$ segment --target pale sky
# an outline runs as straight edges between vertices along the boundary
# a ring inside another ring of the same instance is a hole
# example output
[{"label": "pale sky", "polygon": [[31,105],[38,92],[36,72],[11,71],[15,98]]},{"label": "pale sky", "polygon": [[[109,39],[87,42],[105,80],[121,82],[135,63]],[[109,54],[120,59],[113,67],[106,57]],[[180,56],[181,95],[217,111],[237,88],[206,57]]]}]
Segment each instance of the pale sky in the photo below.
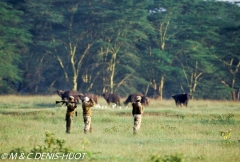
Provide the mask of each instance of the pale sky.
[{"label": "pale sky", "polygon": [[239,2],[238,5],[240,5],[240,0],[216,0],[219,1],[224,1],[233,2],[231,3],[235,2]]},{"label": "pale sky", "polygon": [[225,1],[234,2],[238,2],[236,1],[240,2],[240,0],[217,0],[220,1]]}]

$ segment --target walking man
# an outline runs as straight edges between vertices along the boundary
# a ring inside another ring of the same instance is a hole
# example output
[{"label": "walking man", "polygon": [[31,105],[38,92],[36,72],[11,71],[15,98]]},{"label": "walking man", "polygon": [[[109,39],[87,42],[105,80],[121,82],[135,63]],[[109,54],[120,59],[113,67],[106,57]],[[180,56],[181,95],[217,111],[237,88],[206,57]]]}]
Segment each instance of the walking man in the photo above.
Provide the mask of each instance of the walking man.
[{"label": "walking man", "polygon": [[91,106],[92,108],[95,104],[95,102],[91,99],[88,97],[84,97],[83,101],[82,102],[83,117],[84,123],[84,131],[85,135],[88,131],[92,132],[91,117],[92,113],[91,110]]},{"label": "walking man", "polygon": [[68,101],[67,106],[66,119],[65,117],[66,123],[66,133],[70,133],[73,119],[74,113],[75,108],[77,108],[77,106],[75,102],[74,103],[74,98],[73,96],[69,96],[69,103]]},{"label": "walking man", "polygon": [[134,121],[133,134],[137,134],[135,133],[140,129],[142,117],[143,111],[143,107],[141,103],[141,96],[136,96],[135,102],[132,103],[132,114],[134,118]]}]

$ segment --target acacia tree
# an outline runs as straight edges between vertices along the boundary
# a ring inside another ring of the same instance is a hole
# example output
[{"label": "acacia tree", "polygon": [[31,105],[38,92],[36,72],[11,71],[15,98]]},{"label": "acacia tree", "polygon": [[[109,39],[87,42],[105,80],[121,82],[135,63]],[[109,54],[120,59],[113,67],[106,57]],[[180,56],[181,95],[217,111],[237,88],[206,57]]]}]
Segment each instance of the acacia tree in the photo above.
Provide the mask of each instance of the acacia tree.
[{"label": "acacia tree", "polygon": [[[55,67],[51,69],[56,78],[51,77],[50,87],[53,87],[56,82],[62,82],[58,83],[63,87],[67,87],[74,90],[78,90],[78,84],[82,78],[80,72],[85,58],[88,54],[95,40],[94,35],[94,31],[93,27],[95,22],[91,21],[91,10],[90,10],[92,3],[89,3],[89,1],[81,1],[75,0],[70,2],[70,3],[64,0],[58,0],[50,1],[44,0],[40,2],[35,0],[31,0],[26,2],[26,7],[29,16],[33,22],[34,26],[33,30],[35,34],[36,45],[33,49],[33,51],[39,53],[40,56],[46,56],[41,60],[45,60],[41,63],[43,65],[51,60]],[[35,50],[37,47],[41,52]],[[59,79],[59,75],[60,77],[65,79]]]},{"label": "acacia tree", "polygon": [[[84,8],[89,5],[82,2],[76,1],[78,2],[72,3],[73,4],[67,6],[68,10],[66,14],[66,21],[62,21],[63,28],[66,32],[63,31],[62,35],[54,35],[53,41],[58,41],[60,44],[64,46],[67,51],[66,55],[68,55],[68,60],[69,60],[66,64],[65,62],[64,57],[63,57],[57,53],[54,53],[54,54],[59,62],[60,65],[64,72],[65,79],[69,82],[70,80],[71,89],[76,90],[78,89],[78,80],[80,73],[81,67],[84,60],[94,42],[94,40],[88,37],[91,37],[92,31],[86,27],[90,26],[89,25],[88,22],[88,18],[85,14],[87,13],[82,12]],[[71,73],[72,77],[69,77],[67,71],[66,66],[63,66],[69,63],[70,65]],[[66,39],[62,39],[65,35]]]},{"label": "acacia tree", "polygon": [[174,59],[174,54],[171,52],[174,47],[171,43],[176,42],[175,37],[177,33],[181,32],[181,28],[179,28],[179,24],[178,17],[181,13],[181,4],[182,3],[170,0],[163,1],[155,1],[149,6],[149,10],[150,14],[148,17],[155,30],[155,34],[151,36],[151,44],[147,48],[151,62],[152,66],[149,67],[152,69],[148,70],[151,72],[150,83],[154,91],[154,96],[156,96],[162,100],[163,96],[164,85],[166,81],[167,81],[171,78],[170,73],[177,70],[178,68],[172,66]]},{"label": "acacia tree", "polygon": [[236,89],[238,89],[240,85],[239,81],[240,83],[239,75],[240,77],[240,57],[239,55],[240,51],[238,45],[237,47],[237,43],[240,41],[239,38],[240,28],[238,27],[234,28],[230,28],[232,29],[226,28],[225,27],[224,32],[227,33],[227,38],[224,39],[227,40],[224,46],[226,48],[222,49],[220,46],[221,51],[214,55],[217,60],[219,61],[222,66],[218,66],[219,70],[220,74],[219,72],[218,78],[221,83],[227,87],[229,87],[232,92],[232,96],[233,100],[237,100],[236,93],[235,95]]},{"label": "acacia tree", "polygon": [[24,24],[22,18],[23,12],[16,10],[9,4],[4,2],[0,2],[0,31],[1,35],[0,44],[0,58],[1,56],[0,63],[0,93],[9,92],[15,92],[19,90],[20,82],[22,79],[22,72],[19,68],[19,67],[21,63],[21,59],[24,57],[21,57],[27,50],[26,44],[31,42],[31,36],[28,31],[28,29]]},{"label": "acacia tree", "polygon": [[[214,68],[212,65],[213,57],[211,57],[211,55],[210,51],[199,42],[186,40],[181,44],[183,48],[181,51],[181,58],[178,58],[179,63],[181,66],[183,75],[186,81],[185,81],[188,92],[192,93],[192,94],[196,92],[196,89],[200,80],[202,76],[202,75],[207,74],[214,72]],[[184,88],[182,88],[186,85],[181,84],[180,85],[184,92],[185,92]]]},{"label": "acacia tree", "polygon": [[216,45],[219,38],[218,32],[219,30],[219,21],[217,18],[221,16],[222,12],[221,13],[222,6],[218,5],[214,2],[198,1],[193,1],[196,3],[192,3],[189,1],[185,1],[180,8],[182,8],[181,17],[179,17],[179,21],[184,23],[180,23],[182,31],[181,33],[178,33],[176,37],[180,40],[175,46],[179,49],[175,51],[177,58],[174,64],[178,64],[182,69],[182,73],[185,79],[185,84],[179,84],[185,93],[186,91],[184,87],[188,89],[187,91],[194,94],[199,83],[204,83],[203,79],[204,75],[214,74],[216,67],[214,67],[214,58],[212,54]]},{"label": "acacia tree", "polygon": [[221,21],[222,23],[220,31],[219,29],[219,33],[221,36],[221,41],[217,41],[219,42],[218,47],[216,51],[213,55],[215,57],[218,70],[218,73],[215,74],[218,79],[217,79],[219,84],[223,84],[229,91],[232,91],[232,96],[233,100],[237,100],[237,98],[235,92],[239,89],[240,83],[240,78],[239,80],[240,72],[240,57],[239,53],[240,53],[239,45],[240,37],[239,39],[240,33],[240,18],[239,20],[240,13],[239,8],[240,7],[235,4],[227,3],[222,3],[218,2],[223,5],[223,13],[228,13],[226,14],[222,14],[221,17]]},{"label": "acacia tree", "polygon": [[[106,1],[102,3],[103,10],[101,10],[102,20],[98,25],[100,26],[100,33],[101,37],[100,42],[99,56],[101,56],[107,70],[104,75],[104,83],[107,87],[102,89],[105,91],[114,92],[114,90],[128,80],[133,72],[130,72],[130,75],[128,74],[122,76],[122,77],[117,84],[114,80],[114,76],[119,75],[121,70],[116,66],[121,66],[122,59],[128,59],[136,62],[136,59],[140,59],[133,56],[136,51],[135,43],[139,42],[147,38],[146,31],[151,29],[151,27],[147,20],[147,16],[148,14],[146,8],[148,1],[143,0],[139,1],[129,0],[131,1],[121,0],[110,1]],[[133,65],[127,65],[131,67]]]},{"label": "acacia tree", "polygon": [[[177,85],[179,85],[178,89],[182,89],[183,92],[195,92],[196,88],[204,74],[214,73],[215,67],[213,67],[212,47],[216,45],[219,38],[218,33],[219,25],[218,18],[223,14],[222,10],[224,7],[214,2],[208,2],[200,0],[188,1],[154,1],[153,5],[151,5],[151,14],[149,18],[157,32],[156,38],[152,39],[155,45],[150,47],[149,53],[155,54],[158,57],[153,57],[156,63],[156,67],[152,70],[153,72],[152,86],[159,91],[160,99],[163,95],[163,88],[164,82],[169,81],[174,79],[180,81]],[[181,77],[178,79],[171,75],[177,75]]]}]

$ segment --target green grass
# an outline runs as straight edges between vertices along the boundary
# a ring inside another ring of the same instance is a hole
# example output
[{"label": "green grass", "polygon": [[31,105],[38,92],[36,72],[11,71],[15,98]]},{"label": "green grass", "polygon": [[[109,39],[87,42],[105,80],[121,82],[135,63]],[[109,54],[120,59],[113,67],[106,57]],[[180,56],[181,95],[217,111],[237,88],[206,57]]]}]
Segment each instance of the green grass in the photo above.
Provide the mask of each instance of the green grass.
[{"label": "green grass", "polygon": [[[168,161],[180,161],[178,160],[193,162],[191,161],[210,162],[215,161],[224,162],[240,161],[240,102],[199,100],[189,102],[189,108],[177,108],[173,100],[163,100],[165,101],[151,100],[150,107],[145,107],[142,122],[141,128],[137,135],[133,135],[132,129],[133,123],[133,118],[131,115],[131,108],[125,109],[122,105],[122,109],[113,109],[110,107],[104,109],[98,108],[93,108],[92,122],[93,126],[93,134],[83,134],[83,120],[81,114],[81,105],[78,106],[78,117],[74,117],[72,132],[71,134],[65,134],[65,116],[66,106],[56,105],[54,101],[59,100],[59,96],[9,96],[0,96],[0,115],[1,119],[0,126],[1,129],[0,134],[1,139],[0,144],[0,154],[7,153],[16,148],[22,148],[28,151],[39,145],[45,145],[45,132],[49,131],[55,134],[56,137],[66,140],[65,146],[75,151],[86,151],[90,155],[83,161],[117,161],[130,162],[134,161],[138,162],[155,161]],[[226,131],[231,129],[231,140],[226,140],[221,136],[220,131]],[[101,97],[99,101],[101,105],[108,105]]]}]

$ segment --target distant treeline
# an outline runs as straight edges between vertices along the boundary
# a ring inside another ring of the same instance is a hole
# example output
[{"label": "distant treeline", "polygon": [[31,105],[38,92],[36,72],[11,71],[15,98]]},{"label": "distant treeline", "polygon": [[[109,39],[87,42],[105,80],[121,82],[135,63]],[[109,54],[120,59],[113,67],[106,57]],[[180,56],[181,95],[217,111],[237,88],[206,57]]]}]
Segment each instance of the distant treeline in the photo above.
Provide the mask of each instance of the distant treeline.
[{"label": "distant treeline", "polygon": [[105,92],[113,92],[125,96],[131,93],[142,93],[147,96],[161,99],[170,98],[172,94],[185,93],[191,93],[194,98],[201,99],[235,99],[240,97],[231,95],[240,88],[240,9],[238,5],[230,2],[199,0],[103,0],[40,0],[2,0],[0,6],[0,94],[16,93],[25,94],[53,94],[59,89],[72,89],[81,92],[91,92],[99,95]]}]

